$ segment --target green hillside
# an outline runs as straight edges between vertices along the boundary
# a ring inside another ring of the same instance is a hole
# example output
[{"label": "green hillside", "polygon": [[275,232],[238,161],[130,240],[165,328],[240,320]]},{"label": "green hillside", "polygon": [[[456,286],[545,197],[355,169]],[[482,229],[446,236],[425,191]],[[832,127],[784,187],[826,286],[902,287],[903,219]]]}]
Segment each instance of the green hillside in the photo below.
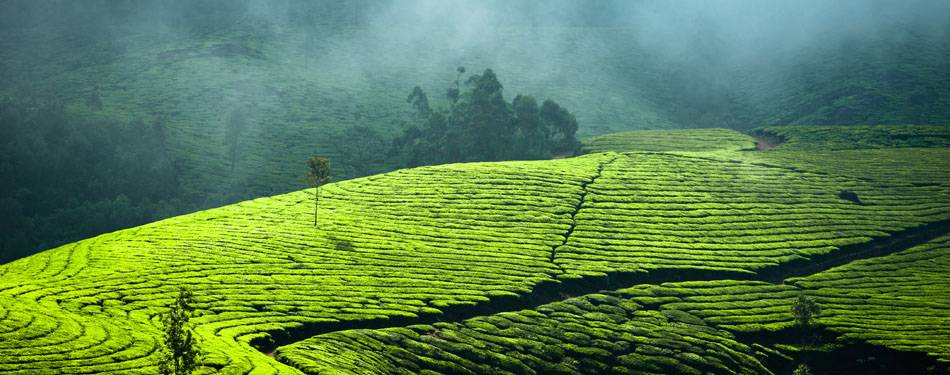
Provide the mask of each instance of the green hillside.
[{"label": "green hillside", "polygon": [[588,152],[603,152],[607,151],[622,152],[667,151],[714,151],[718,150],[735,151],[754,148],[753,139],[749,136],[730,129],[712,128],[708,129],[641,130],[609,134],[587,138],[583,142],[583,151]]},{"label": "green hillside", "polygon": [[[926,353],[950,362],[948,286],[944,276],[950,269],[950,248],[945,235],[931,243],[879,258],[861,261],[784,284],[734,280],[681,282],[647,285],[578,297],[521,311],[503,313],[456,322],[372,330],[351,330],[329,333],[279,349],[278,357],[313,373],[375,373],[377,369],[385,373],[621,373],[675,373],[688,374],[721,373],[753,374],[771,372],[762,365],[776,353],[752,340],[743,343],[742,338],[766,332],[787,343],[795,343],[797,336],[789,331],[793,326],[789,307],[800,292],[814,296],[825,309],[818,321],[843,340],[867,342],[900,350]],[[867,368],[873,370],[919,372],[914,363],[902,363],[900,368]],[[773,361],[789,361],[778,355]]]},{"label": "green hillside", "polygon": [[[663,133],[621,133],[617,139],[599,138],[599,153],[550,161],[451,164],[402,170],[329,184],[321,189],[319,226],[313,227],[313,189],[262,198],[173,218],[76,242],[0,266],[0,373],[155,373],[161,336],[160,318],[182,286],[195,293],[197,314],[193,321],[203,355],[201,373],[525,373],[578,372],[783,373],[805,362],[821,372],[841,373],[829,363],[838,363],[853,373],[883,373],[900,361],[945,370],[950,362],[950,334],[947,330],[947,231],[950,220],[950,185],[945,128],[910,126],[884,129],[859,126],[840,128],[842,140],[863,133],[877,149],[829,150],[795,163],[818,129],[783,132],[787,143],[766,151],[752,151],[750,138],[721,129]],[[802,292],[814,297],[824,310],[816,318],[822,334],[814,344],[802,347],[790,313],[792,299]]]},{"label": "green hillside", "polygon": [[[247,199],[289,192],[301,188],[302,161],[315,154],[330,158],[337,181],[384,172],[403,166],[385,150],[413,119],[406,95],[419,84],[439,106],[460,65],[475,73],[491,67],[504,84],[508,99],[523,94],[556,101],[577,116],[579,136],[590,137],[629,130],[710,127],[741,129],[786,124],[943,124],[950,121],[950,51],[947,31],[912,22],[883,26],[858,38],[846,35],[818,35],[773,53],[741,55],[724,37],[722,26],[674,19],[678,32],[668,35],[627,17],[630,1],[601,1],[597,6],[564,0],[539,6],[499,1],[465,4],[474,9],[498,13],[492,23],[453,11],[443,20],[416,20],[401,11],[438,7],[395,1],[287,1],[271,4],[265,1],[86,1],[0,2],[0,123],[13,122],[6,113],[28,113],[16,128],[35,129],[34,118],[56,112],[54,123],[84,134],[132,128],[130,138],[76,139],[59,146],[56,127],[41,134],[5,132],[14,126],[0,126],[0,178],[11,186],[0,185],[0,208],[12,214],[0,226],[0,259],[9,260],[91,235]],[[66,191],[42,205],[35,202],[56,184],[22,177],[23,172],[62,168],[72,161],[55,150],[97,149],[101,143],[113,146],[116,155],[87,151],[84,155],[101,156],[124,170],[105,172],[109,163],[51,190]],[[153,170],[123,153],[142,148],[155,143],[161,160],[161,187],[144,186],[138,175],[114,181],[110,176]],[[243,118],[244,128],[236,138],[234,161],[229,154],[227,126],[233,118]],[[630,150],[593,139],[589,150],[610,149],[632,151],[651,141],[632,140]],[[138,131],[140,123],[160,131]],[[93,224],[76,219],[97,216]],[[663,11],[648,18],[663,20]],[[734,137],[736,148],[747,141]]]}]

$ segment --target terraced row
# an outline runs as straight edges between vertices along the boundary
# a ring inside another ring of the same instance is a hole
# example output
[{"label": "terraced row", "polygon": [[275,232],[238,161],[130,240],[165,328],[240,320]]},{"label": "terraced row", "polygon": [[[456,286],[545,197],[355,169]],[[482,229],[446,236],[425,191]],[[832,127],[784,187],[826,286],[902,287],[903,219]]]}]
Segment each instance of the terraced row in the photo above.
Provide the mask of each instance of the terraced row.
[{"label": "terraced row", "polygon": [[646,309],[635,303],[609,295],[593,294],[541,306],[536,309],[479,317],[456,323],[441,323],[375,330],[351,330],[326,334],[279,349],[276,354],[278,359],[314,374],[371,374],[376,373],[403,374],[594,374],[611,373],[666,374],[701,374],[710,372],[726,374],[769,373],[756,359],[755,352],[728,333],[705,325],[698,319],[681,319],[686,315]]},{"label": "terraced row", "polygon": [[779,146],[779,150],[817,150],[821,151],[838,150],[870,149],[893,148],[945,148],[950,147],[950,125],[859,125],[857,126],[777,126],[755,129],[761,133],[781,137],[785,142]]},{"label": "terraced row", "polygon": [[[610,156],[596,155],[561,161],[466,164],[413,169],[328,185],[321,189],[320,224],[316,229],[312,221],[313,190],[265,198],[171,219],[78,242],[0,267],[4,275],[0,291],[15,307],[32,300],[60,313],[89,315],[88,322],[110,321],[116,315],[149,325],[183,285],[195,293],[200,315],[194,320],[208,354],[204,364],[226,372],[293,373],[297,372],[252,349],[249,343],[272,332],[313,324],[432,316],[449,307],[471,306],[498,297],[513,297],[530,292],[537,283],[551,280],[558,269],[549,259],[552,247],[562,243],[581,193],[581,187]],[[65,355],[46,365],[53,372],[80,365]],[[0,373],[26,365],[12,358],[0,360]],[[50,340],[43,335],[29,336],[33,341],[24,341],[24,350]],[[153,341],[138,341],[132,336],[134,346],[152,345]]]},{"label": "terraced row", "polygon": [[771,373],[762,365],[771,356],[782,357],[783,346],[768,347],[746,340],[774,331],[780,342],[796,343],[799,337],[784,331],[794,325],[790,307],[801,292],[814,297],[823,309],[816,322],[839,334],[838,343],[867,342],[905,351],[927,353],[950,366],[950,281],[945,277],[950,270],[950,235],[892,255],[859,261],[781,285],[755,281],[718,280],[645,285],[573,298],[527,310],[471,319],[457,323],[442,323],[375,330],[352,330],[326,334],[278,349],[277,358],[311,373],[371,373],[377,370],[387,373],[626,373]]},{"label": "terraced row", "polygon": [[753,152],[733,153],[724,158],[759,164],[765,164],[872,181],[882,181],[920,185],[950,185],[950,125],[896,125],[891,126],[777,127],[760,128],[757,133],[767,137],[783,138],[785,142],[778,147],[765,152]]},{"label": "terraced row", "polygon": [[[568,243],[558,251],[556,262],[568,272],[563,278],[582,276],[602,276],[607,273],[621,271],[633,273],[664,269],[729,271],[751,274],[791,261],[805,259],[835,251],[842,246],[866,242],[889,233],[936,221],[950,219],[950,190],[941,186],[917,187],[901,183],[871,182],[802,171],[676,155],[675,154],[626,154],[605,168],[597,183],[589,186],[584,208],[577,216],[577,224]],[[857,192],[863,204],[843,199],[838,194],[843,190]]]},{"label": "terraced row", "polygon": [[0,296],[0,372],[8,374],[103,373],[125,374],[130,373],[152,374],[158,371],[151,357],[158,347],[157,342],[160,336],[157,328],[147,322],[128,318],[121,313],[115,315],[91,316],[87,314],[67,312],[56,307],[24,299]]},{"label": "terraced row", "polygon": [[775,150],[767,152],[743,153],[729,156],[730,159],[737,159],[752,163],[771,165],[849,177],[869,181],[881,181],[921,186],[932,185],[950,185],[950,148],[895,148],[893,149],[856,150],[816,151],[797,151]]},{"label": "terraced row", "polygon": [[755,145],[752,138],[748,136],[733,130],[717,128],[703,129],[642,130],[614,133],[589,138],[582,141],[584,150],[588,152],[645,152],[668,151],[687,151],[700,152],[726,150],[733,151],[748,149],[753,149]]},{"label": "terraced row", "polygon": [[708,324],[735,332],[748,333],[777,332],[791,327],[793,323],[789,307],[801,291],[814,298],[823,309],[816,322],[841,335],[839,340],[867,342],[905,351],[928,353],[940,361],[950,364],[950,280],[946,276],[950,270],[950,236],[945,235],[931,242],[891,255],[858,261],[806,277],[789,279],[782,285],[751,281],[720,281],[671,283],[658,286],[640,286],[618,291],[620,295],[637,303],[686,312],[703,319]]}]

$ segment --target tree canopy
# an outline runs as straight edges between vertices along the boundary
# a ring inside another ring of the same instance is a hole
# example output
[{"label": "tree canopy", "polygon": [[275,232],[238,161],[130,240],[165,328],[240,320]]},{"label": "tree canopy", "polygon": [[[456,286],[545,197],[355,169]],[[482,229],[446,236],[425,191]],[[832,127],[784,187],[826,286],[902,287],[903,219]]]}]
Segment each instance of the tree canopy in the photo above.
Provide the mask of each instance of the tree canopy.
[{"label": "tree canopy", "polygon": [[403,158],[403,164],[409,166],[474,161],[491,161],[521,159],[548,159],[555,155],[572,154],[578,150],[579,143],[575,136],[578,126],[575,116],[552,100],[546,100],[539,106],[535,98],[525,95],[517,95],[509,104],[503,96],[503,86],[491,69],[469,77],[461,85],[461,75],[466,71],[461,66],[457,71],[460,75],[447,90],[448,108],[432,109],[428,97],[421,87],[415,87],[407,98],[415,112],[414,120],[394,142],[392,154]]},{"label": "tree canopy", "polygon": [[314,224],[316,227],[318,220],[318,212],[319,190],[320,186],[321,186],[330,180],[330,163],[328,159],[323,157],[313,156],[306,161],[307,166],[308,168],[305,177],[309,186],[315,188]]},{"label": "tree canopy", "polygon": [[200,355],[195,339],[188,323],[195,309],[193,295],[189,290],[181,289],[174,302],[167,314],[163,315],[163,323],[165,332],[163,344],[163,358],[160,364],[160,373],[164,375],[189,375],[198,368],[198,359]]}]

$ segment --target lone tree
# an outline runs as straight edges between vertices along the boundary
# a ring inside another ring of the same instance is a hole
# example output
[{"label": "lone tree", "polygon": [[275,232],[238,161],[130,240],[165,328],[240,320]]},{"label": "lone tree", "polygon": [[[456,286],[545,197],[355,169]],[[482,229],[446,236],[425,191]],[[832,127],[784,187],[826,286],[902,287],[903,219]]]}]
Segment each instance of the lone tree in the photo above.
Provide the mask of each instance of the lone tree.
[{"label": "lone tree", "polygon": [[319,189],[321,186],[330,180],[330,164],[328,159],[321,157],[313,156],[306,161],[308,168],[306,175],[306,180],[309,186],[315,188],[315,200],[314,225],[316,226],[318,222],[318,211]]},{"label": "lone tree", "polygon": [[165,331],[163,355],[159,368],[161,375],[189,375],[198,367],[197,360],[200,354],[191,331],[187,326],[194,310],[193,295],[189,290],[181,289],[174,303],[167,314],[162,317]]},{"label": "lone tree", "polygon": [[804,328],[810,327],[814,316],[821,312],[820,306],[812,299],[804,294],[800,294],[796,300],[792,305],[792,313],[797,325]]}]

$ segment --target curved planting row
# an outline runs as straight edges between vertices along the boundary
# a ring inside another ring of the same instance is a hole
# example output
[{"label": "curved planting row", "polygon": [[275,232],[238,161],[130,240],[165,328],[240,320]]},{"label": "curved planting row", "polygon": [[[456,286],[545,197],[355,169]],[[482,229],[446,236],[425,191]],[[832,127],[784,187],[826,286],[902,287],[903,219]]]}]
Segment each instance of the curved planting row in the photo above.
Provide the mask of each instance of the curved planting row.
[{"label": "curved planting row", "polygon": [[25,299],[0,296],[0,372],[14,374],[77,373],[135,373],[150,374],[158,371],[151,357],[157,349],[159,330],[147,322],[128,318],[122,315],[93,316],[83,313],[67,312],[55,307]]},{"label": "curved planting row", "polygon": [[836,175],[871,181],[882,181],[921,186],[950,185],[950,148],[892,148],[888,149],[858,150],[822,150],[800,151],[775,150],[767,152],[746,153],[729,156],[753,163],[760,163]]},{"label": "curved planting row", "polygon": [[778,126],[755,129],[757,131],[783,138],[785,142],[778,148],[782,150],[820,150],[869,149],[892,148],[929,148],[933,147],[942,148],[950,147],[950,126],[946,125],[866,125],[864,126]]},{"label": "curved planting row", "polygon": [[734,130],[715,128],[703,129],[641,130],[615,133],[592,137],[582,141],[584,150],[588,152],[641,152],[664,151],[689,151],[700,152],[725,150],[726,151],[733,151],[756,148],[752,138]]},{"label": "curved planting row", "polygon": [[[472,306],[498,298],[512,298],[529,293],[539,282],[550,282],[558,269],[549,259],[552,246],[562,243],[581,195],[581,187],[610,156],[594,155],[555,162],[476,163],[413,169],[328,185],[321,189],[319,227],[313,225],[313,190],[254,200],[171,219],[86,240],[4,265],[0,293],[16,309],[30,301],[46,307],[51,317],[81,315],[90,322],[113,322],[117,315],[150,327],[182,286],[194,291],[199,315],[193,320],[205,351],[204,365],[227,372],[296,373],[249,346],[252,340],[267,342],[267,333],[293,329],[306,325],[437,316],[448,307]],[[41,362],[14,350],[8,356],[19,360],[15,365],[0,360],[0,372],[40,366],[54,372],[86,364],[66,353],[50,354],[50,362]],[[94,359],[130,366],[120,347],[100,351]],[[48,340],[10,327],[24,342]],[[126,345],[114,335],[104,339],[106,349]],[[155,356],[136,360],[154,366]],[[150,348],[159,336],[152,326]]]},{"label": "curved planting row", "polygon": [[[606,167],[597,182],[589,187],[584,208],[576,217],[577,224],[568,243],[559,249],[556,262],[568,272],[564,277],[595,276],[617,271],[636,272],[665,269],[680,269],[687,273],[699,270],[728,271],[752,275],[761,270],[835,251],[843,246],[867,242],[876,237],[931,222],[950,219],[950,191],[940,187],[916,187],[906,184],[862,181],[849,178],[757,165],[666,154],[641,154],[624,155]],[[841,191],[856,192],[860,202],[842,198]]]},{"label": "curved planting row", "polygon": [[798,343],[799,335],[788,331],[794,325],[790,307],[802,292],[815,299],[823,311],[816,317],[816,324],[840,335],[836,342],[867,342],[905,351],[926,353],[950,365],[950,281],[946,276],[950,269],[950,236],[943,236],[929,243],[884,257],[862,260],[781,285],[755,281],[719,280],[642,285],[630,288],[587,295],[526,310],[470,319],[457,323],[441,323],[375,330],[352,330],[325,334],[278,349],[277,358],[311,373],[439,373],[465,374],[482,373],[771,373],[761,364],[787,348],[779,345],[770,348],[756,343],[756,338],[774,336],[778,342]]},{"label": "curved planting row", "polygon": [[456,323],[441,323],[374,330],[351,330],[327,334],[278,349],[277,358],[309,373],[472,374],[600,374],[604,373],[671,374],[702,374],[706,373],[737,374],[770,373],[757,361],[755,352],[728,333],[705,325],[701,320],[667,312],[645,309],[639,304],[610,295],[594,294],[540,306],[536,309],[475,318]]},{"label": "curved planting row", "polygon": [[[950,363],[950,280],[946,276],[950,271],[950,236],[943,236],[928,243],[886,256],[861,260],[806,277],[789,279],[782,285],[753,281],[710,281],[671,283],[660,285],[639,286],[618,291],[618,295],[628,298],[633,302],[689,313],[716,327],[746,334],[780,332],[795,325],[789,308],[800,293],[812,296],[822,309],[815,322],[840,335],[839,340],[868,342],[904,351],[925,352],[943,362]],[[788,336],[784,341],[793,342],[796,338]]]}]

